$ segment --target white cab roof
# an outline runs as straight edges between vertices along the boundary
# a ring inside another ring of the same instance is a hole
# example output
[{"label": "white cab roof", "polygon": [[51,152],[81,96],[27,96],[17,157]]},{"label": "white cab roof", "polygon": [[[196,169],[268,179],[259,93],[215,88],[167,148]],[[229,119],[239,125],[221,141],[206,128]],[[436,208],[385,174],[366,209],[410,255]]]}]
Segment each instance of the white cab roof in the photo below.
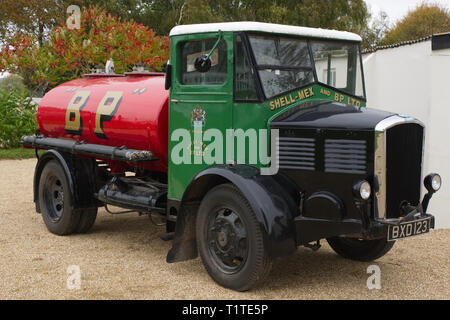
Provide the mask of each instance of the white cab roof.
[{"label": "white cab roof", "polygon": [[334,39],[356,41],[360,42],[362,38],[358,35],[353,33],[342,31],[314,28],[294,26],[255,22],[228,22],[224,23],[193,24],[189,25],[180,25],[173,28],[170,32],[170,36],[189,34],[213,32],[224,31],[252,31],[273,33],[295,35],[307,37],[312,37],[330,39]]}]

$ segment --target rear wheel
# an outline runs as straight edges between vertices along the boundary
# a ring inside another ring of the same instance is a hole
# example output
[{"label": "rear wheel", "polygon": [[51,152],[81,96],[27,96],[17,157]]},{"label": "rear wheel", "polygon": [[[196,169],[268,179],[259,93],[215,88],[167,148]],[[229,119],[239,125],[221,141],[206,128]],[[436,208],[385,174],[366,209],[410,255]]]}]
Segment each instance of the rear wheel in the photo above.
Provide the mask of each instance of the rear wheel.
[{"label": "rear wheel", "polygon": [[334,251],[343,257],[348,259],[366,262],[375,260],[385,255],[389,251],[391,250],[395,242],[396,241],[387,241],[386,239],[366,240],[352,238],[336,237],[328,238],[327,241]]},{"label": "rear wheel", "polygon": [[247,200],[232,184],[222,184],[209,191],[201,203],[197,216],[196,227],[197,244],[201,258],[209,275],[219,284],[227,288],[239,291],[245,291],[263,281],[270,271],[271,263],[264,246],[262,231],[254,213]]},{"label": "rear wheel", "polygon": [[76,232],[81,233],[85,233],[91,228],[95,221],[97,213],[97,208],[82,209],[75,211],[72,208],[73,202],[73,196],[70,189],[68,180],[63,169],[57,161],[52,160],[46,164],[42,172],[39,183],[38,199],[44,222],[48,230],[53,233],[59,235],[67,235]]},{"label": "rear wheel", "polygon": [[91,208],[85,209],[79,211],[80,216],[80,220],[77,227],[75,231],[77,233],[87,233],[92,227],[95,222],[97,215],[98,208],[96,206],[95,208]]}]

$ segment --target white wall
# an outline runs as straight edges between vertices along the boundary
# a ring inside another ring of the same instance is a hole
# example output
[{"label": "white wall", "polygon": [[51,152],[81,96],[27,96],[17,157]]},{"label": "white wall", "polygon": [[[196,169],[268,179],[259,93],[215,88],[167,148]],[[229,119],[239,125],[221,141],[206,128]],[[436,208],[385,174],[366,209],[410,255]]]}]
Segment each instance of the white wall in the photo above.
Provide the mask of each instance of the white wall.
[{"label": "white wall", "polygon": [[442,176],[443,185],[440,191],[436,193],[430,203],[428,211],[436,215],[436,228],[450,228],[450,210],[447,206],[450,202],[450,75],[450,49],[431,51],[431,40],[419,43],[381,50],[363,55],[368,107],[385,110],[415,117],[425,124],[425,141],[423,173],[437,172]]},{"label": "white wall", "polygon": [[450,49],[432,51],[431,56],[431,72],[429,97],[431,108],[430,107],[428,126],[428,141],[429,147],[428,166],[429,170],[434,170],[441,174],[443,181],[443,186],[439,193],[431,201],[430,212],[435,212],[438,216],[437,227],[450,228],[450,210],[449,206],[450,202]]}]

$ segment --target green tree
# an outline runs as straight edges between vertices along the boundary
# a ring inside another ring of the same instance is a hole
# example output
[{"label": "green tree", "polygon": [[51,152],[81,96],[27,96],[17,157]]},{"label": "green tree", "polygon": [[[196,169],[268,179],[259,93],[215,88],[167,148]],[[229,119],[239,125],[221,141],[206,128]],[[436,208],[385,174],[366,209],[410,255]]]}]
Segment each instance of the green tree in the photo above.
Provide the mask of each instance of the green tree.
[{"label": "green tree", "polygon": [[17,33],[33,34],[36,38],[39,45],[42,45],[48,32],[55,26],[65,19],[67,7],[72,4],[81,4],[80,0],[1,0],[0,21],[0,36],[4,42],[6,38],[12,37]]},{"label": "green tree", "polygon": [[126,20],[133,20],[139,23],[142,22],[141,19],[146,9],[146,1],[136,0],[79,0],[82,6],[86,7],[95,6],[105,10],[112,15],[116,15]]},{"label": "green tree", "polygon": [[23,79],[19,76],[13,74],[2,78],[0,78],[0,90],[10,91],[15,90],[20,93],[25,93],[27,90],[23,82]]},{"label": "green tree", "polygon": [[36,123],[36,107],[31,98],[26,92],[20,93],[13,89],[8,91],[6,90],[0,89],[0,148],[8,148],[20,146],[20,140],[23,135],[30,135],[35,133]]},{"label": "green tree", "polygon": [[361,33],[367,28],[367,22],[370,16],[363,0],[235,0],[2,0],[2,9],[0,13],[0,34],[5,39],[6,35],[11,36],[17,32],[34,34],[41,45],[50,30],[60,22],[65,20],[67,7],[72,4],[88,6],[94,5],[126,20],[133,20],[151,28],[161,35],[167,35],[172,27],[179,24],[185,24],[230,21],[256,21],[315,27],[338,29]]},{"label": "green tree", "polygon": [[291,12],[290,22],[298,25],[302,25],[312,27],[351,31],[359,34],[366,28],[368,20],[370,16],[364,1],[360,0],[302,0],[295,8],[294,12]]},{"label": "green tree", "polygon": [[142,12],[142,16],[139,20],[144,24],[150,26],[156,30],[159,34],[168,35],[172,27],[180,23],[183,18],[183,12],[189,0],[156,0],[154,1],[142,1],[146,3],[145,8]]},{"label": "green tree", "polygon": [[184,7],[181,12],[177,24],[184,24],[205,23],[211,23],[216,21],[216,17],[213,14],[210,6],[207,0],[197,0],[195,1],[187,1]]},{"label": "green tree", "polygon": [[127,19],[131,19],[148,26],[155,30],[159,34],[168,35],[172,27],[179,24],[238,21],[254,21],[303,26],[327,28],[350,31],[360,33],[367,28],[367,23],[370,16],[364,0],[235,0],[99,0],[95,1],[85,0],[85,3],[94,3],[109,12]]},{"label": "green tree", "polygon": [[381,45],[382,41],[386,34],[391,28],[391,24],[388,15],[384,11],[380,11],[378,15],[373,20],[370,25],[362,31],[361,35],[363,40],[362,45],[363,49],[371,49]]},{"label": "green tree", "polygon": [[450,13],[449,9],[437,4],[422,3],[413,10],[409,12],[406,16],[395,25],[393,29],[386,33],[386,34],[382,41],[383,46],[404,41],[418,39],[432,34],[450,31]]}]

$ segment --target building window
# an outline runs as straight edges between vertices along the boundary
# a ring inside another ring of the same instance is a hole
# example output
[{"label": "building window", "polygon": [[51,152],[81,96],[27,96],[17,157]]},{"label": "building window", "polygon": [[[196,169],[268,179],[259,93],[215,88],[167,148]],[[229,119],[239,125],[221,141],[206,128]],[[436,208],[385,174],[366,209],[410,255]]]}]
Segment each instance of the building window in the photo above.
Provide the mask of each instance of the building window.
[{"label": "building window", "polygon": [[[333,87],[336,87],[336,70],[335,68],[331,68],[330,71],[330,83],[327,84],[331,86]],[[327,79],[328,73],[328,69],[324,69],[323,71],[323,75],[322,79]]]}]

